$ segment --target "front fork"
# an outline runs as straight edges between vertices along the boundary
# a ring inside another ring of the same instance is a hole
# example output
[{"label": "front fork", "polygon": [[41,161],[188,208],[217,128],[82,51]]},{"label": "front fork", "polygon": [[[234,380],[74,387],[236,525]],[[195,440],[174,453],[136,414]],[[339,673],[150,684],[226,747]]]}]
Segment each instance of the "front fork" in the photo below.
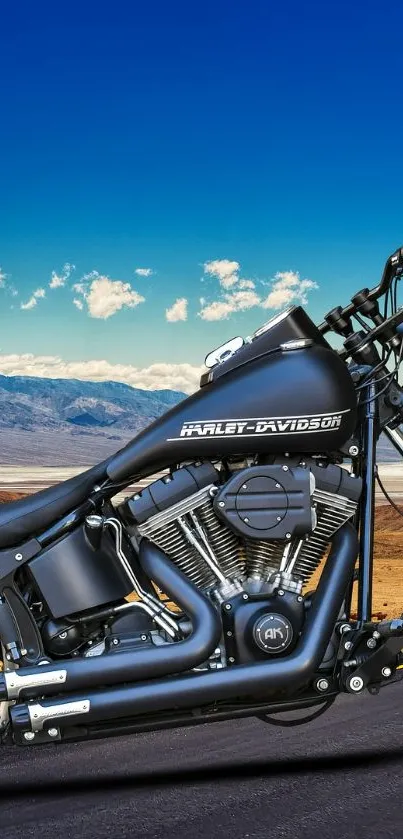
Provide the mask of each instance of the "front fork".
[{"label": "front fork", "polygon": [[[358,572],[354,575],[358,582],[358,597],[357,622],[353,624],[345,623],[341,646],[341,683],[346,691],[356,693],[368,686],[374,692],[381,686],[389,681],[403,661],[402,649],[403,645],[403,620],[399,619],[372,624],[372,600],[375,500],[376,448],[379,430],[378,401],[376,397],[376,386],[370,383],[364,392],[360,433],[360,451],[354,462],[354,467],[363,479],[363,489],[356,522],[359,529],[360,541]],[[403,435],[399,428],[392,429],[385,426],[384,433],[403,458]],[[346,599],[347,615],[351,610],[353,580]]]}]

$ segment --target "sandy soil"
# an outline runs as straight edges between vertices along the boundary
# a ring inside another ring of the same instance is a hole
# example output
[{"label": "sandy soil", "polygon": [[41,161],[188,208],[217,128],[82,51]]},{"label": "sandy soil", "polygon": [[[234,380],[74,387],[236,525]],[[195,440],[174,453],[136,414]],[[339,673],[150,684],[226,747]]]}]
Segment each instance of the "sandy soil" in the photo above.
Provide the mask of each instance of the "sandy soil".
[{"label": "sandy soil", "polygon": [[[378,505],[377,510],[375,528],[374,582],[373,603],[373,612],[377,619],[386,617],[399,616],[403,611],[403,517],[399,516],[392,508],[386,505]],[[15,500],[24,497],[24,493],[0,491],[0,503]],[[308,584],[310,589],[315,588],[321,569],[321,567]]]}]

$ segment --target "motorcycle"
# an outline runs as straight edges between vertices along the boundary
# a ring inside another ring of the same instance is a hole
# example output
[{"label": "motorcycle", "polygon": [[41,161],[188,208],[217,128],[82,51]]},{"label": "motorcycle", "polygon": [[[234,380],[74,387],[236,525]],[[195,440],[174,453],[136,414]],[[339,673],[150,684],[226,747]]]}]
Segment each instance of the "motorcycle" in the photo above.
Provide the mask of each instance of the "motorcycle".
[{"label": "motorcycle", "polygon": [[[379,285],[356,292],[347,306],[333,308],[317,326],[301,306],[293,306],[268,321],[246,340],[236,337],[208,355],[199,390],[165,413],[113,456],[69,481],[0,507],[0,734],[2,742],[26,746],[82,740],[248,717],[276,724],[302,724],[327,711],[340,693],[376,692],[398,679],[403,657],[403,619],[373,620],[372,579],[376,479],[389,500],[376,468],[376,443],[383,432],[402,455],[403,390],[397,380],[403,352],[403,309],[397,307],[397,285],[403,271],[402,247],[388,258]],[[351,609],[355,583],[358,588],[356,613]],[[144,489],[135,484],[150,479]],[[283,713],[298,712],[285,720]],[[320,581],[312,588],[313,574]]]}]

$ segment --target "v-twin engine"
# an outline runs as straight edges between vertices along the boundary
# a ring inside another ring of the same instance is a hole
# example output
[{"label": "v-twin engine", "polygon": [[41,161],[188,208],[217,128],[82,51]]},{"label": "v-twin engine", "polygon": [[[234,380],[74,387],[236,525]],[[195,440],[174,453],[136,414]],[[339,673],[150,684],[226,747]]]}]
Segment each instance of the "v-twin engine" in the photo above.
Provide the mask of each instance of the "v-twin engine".
[{"label": "v-twin engine", "polygon": [[361,480],[340,467],[311,460],[283,457],[268,465],[246,466],[224,476],[210,463],[188,465],[157,481],[122,505],[121,512],[131,531],[156,543],[195,585],[220,602],[240,591],[270,594],[275,587],[299,593],[309,581],[327,551],[330,539],[341,526],[355,515],[361,491]]}]

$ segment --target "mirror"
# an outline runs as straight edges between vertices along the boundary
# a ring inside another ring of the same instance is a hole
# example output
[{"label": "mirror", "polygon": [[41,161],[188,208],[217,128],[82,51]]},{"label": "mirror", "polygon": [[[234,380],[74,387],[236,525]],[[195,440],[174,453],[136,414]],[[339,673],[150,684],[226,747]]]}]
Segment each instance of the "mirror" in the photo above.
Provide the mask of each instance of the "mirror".
[{"label": "mirror", "polygon": [[244,345],[244,339],[239,336],[231,339],[227,342],[209,353],[205,359],[205,363],[206,367],[210,368],[228,359]]}]

